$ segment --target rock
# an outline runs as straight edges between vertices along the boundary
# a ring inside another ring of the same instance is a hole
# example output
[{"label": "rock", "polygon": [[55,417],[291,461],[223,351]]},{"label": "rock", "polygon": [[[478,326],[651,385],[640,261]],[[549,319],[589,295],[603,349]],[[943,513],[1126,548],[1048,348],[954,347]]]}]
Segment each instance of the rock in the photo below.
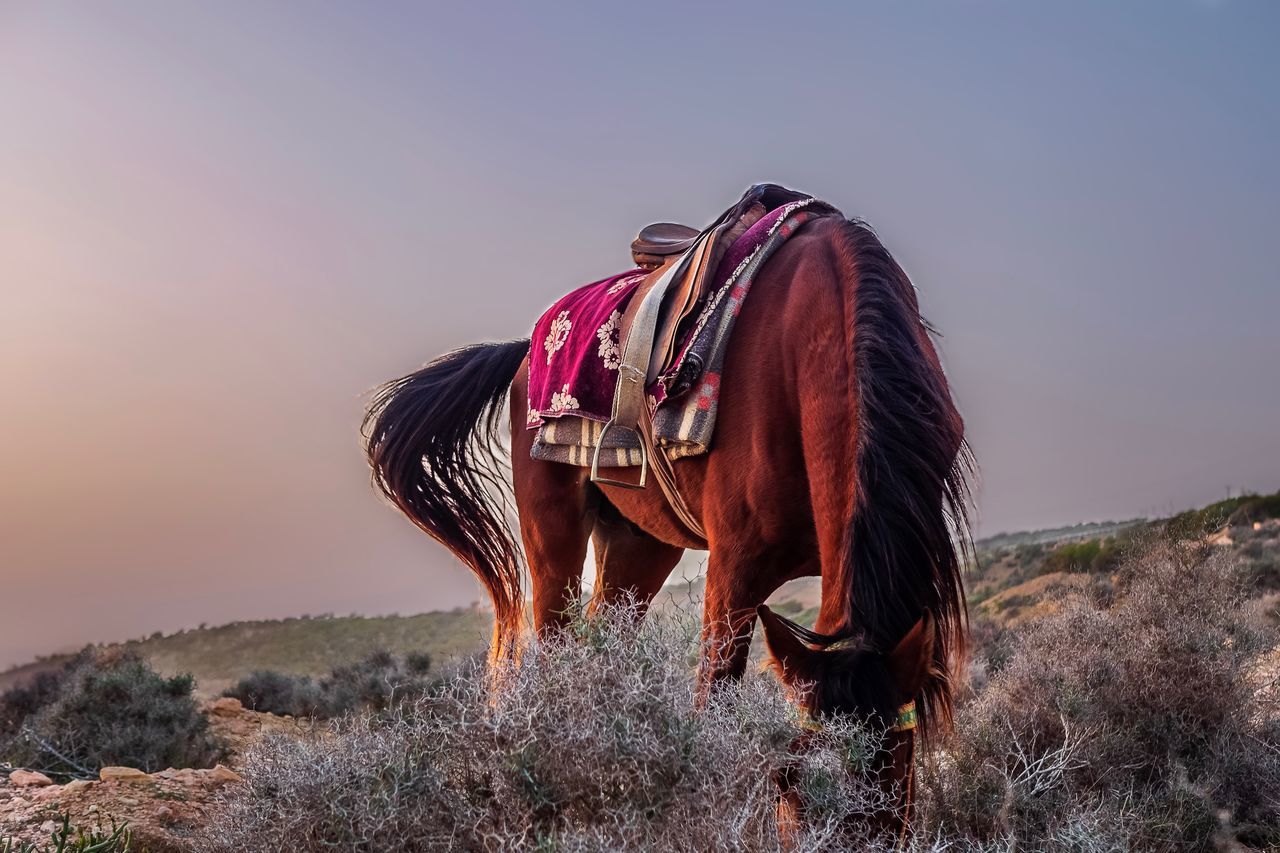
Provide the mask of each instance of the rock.
[{"label": "rock", "polygon": [[44,774],[36,771],[19,769],[12,771],[9,775],[9,779],[11,783],[18,787],[40,787],[49,786],[53,784],[52,780]]},{"label": "rock", "polygon": [[166,825],[171,824],[174,820],[175,814],[172,808],[162,805],[153,812],[153,816],[156,821],[162,825]]},{"label": "rock", "polygon": [[208,707],[208,712],[216,716],[236,716],[240,714],[245,710],[240,700],[230,697],[222,697],[212,702]]},{"label": "rock", "polygon": [[244,781],[241,775],[221,764],[217,764],[213,769],[208,771],[208,777],[209,781],[217,784],[232,783],[239,783]]},{"label": "rock", "polygon": [[57,828],[57,824],[52,820],[48,820],[40,825],[40,831],[44,833],[53,833]]},{"label": "rock", "polygon": [[90,780],[78,779],[69,782],[62,786],[62,791],[71,794],[76,794],[82,791],[90,789],[95,783]]},{"label": "rock", "polygon": [[131,783],[142,782],[150,779],[149,774],[135,768],[116,766],[108,766],[100,769],[99,774],[100,781],[107,782],[111,781]]}]

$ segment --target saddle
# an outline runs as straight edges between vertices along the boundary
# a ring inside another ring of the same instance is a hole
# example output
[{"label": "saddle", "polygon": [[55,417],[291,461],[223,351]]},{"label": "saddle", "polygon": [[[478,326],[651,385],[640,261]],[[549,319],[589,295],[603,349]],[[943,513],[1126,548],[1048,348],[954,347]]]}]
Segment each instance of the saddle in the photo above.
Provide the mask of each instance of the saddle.
[{"label": "saddle", "polygon": [[697,229],[681,224],[663,222],[644,226],[631,245],[632,258],[638,267],[651,270],[658,269],[672,257],[683,253],[690,248],[697,239],[700,233]]},{"label": "saddle", "polygon": [[[768,212],[780,206],[810,196],[773,184],[757,184],[748,189],[741,199],[702,231],[678,223],[662,222],[645,225],[631,244],[632,259],[639,267],[652,273],[638,288],[622,321],[620,339],[625,347],[630,345],[638,367],[641,360],[646,364],[644,380],[650,382],[669,366],[678,353],[674,351],[679,332],[705,300],[709,284],[726,249]],[[637,338],[632,346],[632,331],[641,306],[656,289],[657,319],[652,341]],[[628,364],[624,351],[623,364]]]},{"label": "saddle", "polygon": [[[676,223],[657,223],[644,227],[630,246],[635,263],[651,272],[632,297],[620,325],[621,356],[611,418],[602,430],[592,461],[591,481],[630,488],[645,488],[650,462],[661,487],[677,513],[690,529],[704,537],[700,526],[679,497],[669,460],[656,446],[649,422],[651,415],[645,397],[646,385],[673,364],[680,333],[703,305],[725,250],[768,212],[784,204],[805,199],[809,196],[770,183],[752,186],[741,199],[701,232]],[[641,458],[639,482],[633,483],[600,477],[599,460],[605,434],[615,427],[632,431],[640,438]]]}]

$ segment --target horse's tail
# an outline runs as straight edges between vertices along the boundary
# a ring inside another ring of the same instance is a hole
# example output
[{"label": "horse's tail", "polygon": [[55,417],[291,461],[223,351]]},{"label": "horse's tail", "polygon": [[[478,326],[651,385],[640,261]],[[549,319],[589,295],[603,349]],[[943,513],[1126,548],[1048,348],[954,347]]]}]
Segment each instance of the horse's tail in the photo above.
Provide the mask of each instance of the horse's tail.
[{"label": "horse's tail", "polygon": [[968,511],[972,458],[965,441],[963,420],[956,407],[909,278],[870,228],[860,221],[849,221],[836,242],[843,266],[848,314],[852,323],[852,361],[857,432],[852,512],[835,587],[845,593],[832,603],[843,611],[824,614],[824,625],[837,625],[836,638],[860,634],[880,649],[891,649],[924,616],[931,616],[934,627],[934,657],[918,700],[922,733],[927,734],[930,720],[947,725],[952,717],[953,675],[965,657],[967,612],[961,575],[970,547]]},{"label": "horse's tail", "polygon": [[472,345],[439,357],[418,371],[384,385],[377,391],[361,426],[375,486],[415,524],[445,546],[472,569],[491,596],[495,613],[493,656],[511,653],[523,618],[520,551],[504,519],[504,498],[509,489],[498,454],[498,430],[504,397],[529,349],[529,340]]}]

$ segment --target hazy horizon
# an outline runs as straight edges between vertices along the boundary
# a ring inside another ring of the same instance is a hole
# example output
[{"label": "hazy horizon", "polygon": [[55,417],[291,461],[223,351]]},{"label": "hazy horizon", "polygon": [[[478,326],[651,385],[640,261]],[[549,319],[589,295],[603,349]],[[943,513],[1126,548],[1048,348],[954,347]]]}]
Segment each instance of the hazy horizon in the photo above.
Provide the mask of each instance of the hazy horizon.
[{"label": "hazy horizon", "polygon": [[406,613],[464,605],[482,596],[468,571],[373,496],[356,435],[368,389],[463,343],[527,336],[539,313],[566,290],[625,268],[634,229],[658,218],[701,224],[763,179],[809,191],[872,223],[918,286],[983,473],[977,500],[981,534],[1168,513],[1240,492],[1280,489],[1279,285],[1272,249],[1280,208],[1278,6],[1257,2],[1016,4],[735,4],[732,11],[650,3],[681,25],[653,35],[632,11],[487,5],[430,9],[418,4],[209,5],[127,0],[81,8],[17,2],[0,7],[0,280],[0,573],[0,667],[63,648],[193,626],[310,613]]}]

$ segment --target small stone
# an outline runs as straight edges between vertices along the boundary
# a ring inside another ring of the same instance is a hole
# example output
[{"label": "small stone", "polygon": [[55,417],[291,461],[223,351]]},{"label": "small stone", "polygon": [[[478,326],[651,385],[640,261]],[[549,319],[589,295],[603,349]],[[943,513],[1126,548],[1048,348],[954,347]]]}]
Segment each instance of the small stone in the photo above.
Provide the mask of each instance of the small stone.
[{"label": "small stone", "polygon": [[135,768],[119,766],[109,766],[99,769],[99,779],[104,782],[114,781],[119,782],[133,783],[146,781],[150,778],[149,774]]},{"label": "small stone", "polygon": [[99,810],[99,806],[96,804],[92,804],[88,806],[87,810],[90,814],[96,812]]},{"label": "small stone", "polygon": [[169,806],[160,806],[154,811],[153,815],[156,821],[163,825],[171,824],[175,817],[174,811]]},{"label": "small stone", "polygon": [[41,787],[53,785],[53,781],[46,775],[37,771],[20,769],[12,771],[9,775],[9,779],[11,783],[18,787]]},{"label": "small stone", "polygon": [[62,786],[62,790],[68,793],[78,793],[84,790],[89,790],[96,783],[90,780],[78,779],[69,782]]},{"label": "small stone", "polygon": [[216,700],[210,704],[208,709],[210,713],[216,716],[236,716],[245,710],[240,700],[232,697],[223,697]]},{"label": "small stone", "polygon": [[120,798],[119,802],[125,806],[131,807],[135,807],[139,805],[141,801],[135,798]]},{"label": "small stone", "polygon": [[241,775],[221,764],[217,764],[214,768],[208,771],[208,777],[209,781],[217,784],[230,783],[239,783],[244,781]]},{"label": "small stone", "polygon": [[48,820],[40,825],[40,831],[46,833],[50,833],[54,832],[58,825],[52,820]]}]

